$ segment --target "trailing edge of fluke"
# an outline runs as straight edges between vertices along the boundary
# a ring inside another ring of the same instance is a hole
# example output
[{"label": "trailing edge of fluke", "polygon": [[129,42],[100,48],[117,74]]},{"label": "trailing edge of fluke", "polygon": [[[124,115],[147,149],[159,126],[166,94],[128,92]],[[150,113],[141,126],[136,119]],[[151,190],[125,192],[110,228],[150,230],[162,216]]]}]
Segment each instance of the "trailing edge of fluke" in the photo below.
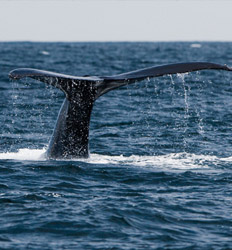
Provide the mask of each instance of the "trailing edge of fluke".
[{"label": "trailing edge of fluke", "polygon": [[60,159],[64,158],[68,159],[75,158],[87,158],[89,155],[89,127],[92,108],[95,100],[102,95],[116,88],[149,78],[179,73],[183,73],[201,70],[221,70],[232,71],[232,68],[225,65],[203,62],[191,62],[187,63],[179,63],[147,68],[121,74],[110,76],[73,76],[35,69],[23,68],[15,69],[8,74],[11,79],[20,79],[25,77],[29,77],[53,86],[60,89],[65,93],[66,97],[61,107],[55,128],[46,153],[48,159]]}]

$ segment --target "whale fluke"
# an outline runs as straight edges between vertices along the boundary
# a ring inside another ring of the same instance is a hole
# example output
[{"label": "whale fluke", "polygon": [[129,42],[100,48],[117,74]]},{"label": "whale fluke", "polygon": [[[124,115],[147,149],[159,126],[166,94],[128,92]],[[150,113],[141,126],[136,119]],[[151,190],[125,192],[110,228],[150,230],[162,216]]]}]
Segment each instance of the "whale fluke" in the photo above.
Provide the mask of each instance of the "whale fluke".
[{"label": "whale fluke", "polygon": [[170,74],[183,73],[207,69],[232,71],[232,68],[225,65],[203,62],[190,62],[188,63],[182,63],[159,66],[142,69],[112,76],[73,76],[35,69],[25,68],[16,69],[10,72],[9,77],[13,79],[20,79],[25,77],[29,77],[53,86],[58,88],[65,93],[66,97],[60,111],[57,121],[47,152],[47,158],[69,158],[88,157],[89,155],[88,143],[89,139],[89,126],[91,113],[95,100],[102,95],[113,89],[152,77],[157,77]]}]

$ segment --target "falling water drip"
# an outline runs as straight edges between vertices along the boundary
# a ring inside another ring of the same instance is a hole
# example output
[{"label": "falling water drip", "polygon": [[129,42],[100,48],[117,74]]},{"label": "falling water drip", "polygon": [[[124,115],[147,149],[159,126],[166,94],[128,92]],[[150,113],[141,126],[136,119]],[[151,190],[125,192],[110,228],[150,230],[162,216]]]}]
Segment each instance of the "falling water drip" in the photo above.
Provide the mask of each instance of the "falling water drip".
[{"label": "falling water drip", "polygon": [[14,139],[11,144],[9,149],[6,150],[13,151],[14,151],[14,146],[17,140],[20,139],[21,136],[17,136],[17,138],[14,136],[13,135],[15,134],[15,123],[16,123],[18,119],[17,116],[19,115],[19,111],[18,104],[19,104],[21,100],[18,99],[20,99],[18,89],[18,84],[16,81],[12,81],[12,85],[11,98],[11,104],[12,106],[10,110],[11,110],[9,117],[9,118],[11,121],[11,125],[8,126],[8,133],[13,136],[12,137]]},{"label": "falling water drip", "polygon": [[169,75],[171,80],[172,85],[175,85],[175,83],[173,79],[172,75]]},{"label": "falling water drip", "polygon": [[203,118],[201,116],[200,111],[196,110],[196,113],[198,117],[198,130],[199,134],[203,136],[204,134],[204,129]]},{"label": "falling water drip", "polygon": [[177,74],[178,78],[182,81],[184,94],[185,109],[183,110],[185,111],[184,114],[184,131],[183,129],[184,138],[183,140],[184,146],[185,151],[187,146],[186,135],[188,125],[189,113],[189,107],[188,94],[189,88],[186,86],[185,81],[185,76],[189,73],[183,73],[181,74]]},{"label": "falling water drip", "polygon": [[186,86],[185,81],[185,75],[186,77],[187,73],[182,74],[184,73],[180,74],[177,74],[178,78],[180,78],[182,82],[183,86],[184,93],[185,109],[185,118],[188,118],[189,116],[189,109],[188,96],[188,92],[189,88]]}]

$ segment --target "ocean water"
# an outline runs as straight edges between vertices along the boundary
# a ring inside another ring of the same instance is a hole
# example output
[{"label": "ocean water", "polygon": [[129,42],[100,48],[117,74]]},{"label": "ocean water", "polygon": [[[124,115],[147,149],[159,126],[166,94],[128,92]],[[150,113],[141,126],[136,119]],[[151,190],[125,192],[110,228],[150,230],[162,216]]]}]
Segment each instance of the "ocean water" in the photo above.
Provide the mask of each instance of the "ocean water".
[{"label": "ocean water", "polygon": [[43,155],[49,142],[64,95],[58,90],[31,79],[24,79],[17,82],[8,79],[8,72],[16,68],[23,67],[43,69],[73,75],[112,75],[150,66],[189,61],[206,61],[232,65],[232,43],[63,43],[0,43],[0,230],[0,249],[232,249],[232,72],[209,70],[150,79],[117,89],[106,94],[97,100],[92,113],[90,133],[90,159],[54,160],[46,160]]}]

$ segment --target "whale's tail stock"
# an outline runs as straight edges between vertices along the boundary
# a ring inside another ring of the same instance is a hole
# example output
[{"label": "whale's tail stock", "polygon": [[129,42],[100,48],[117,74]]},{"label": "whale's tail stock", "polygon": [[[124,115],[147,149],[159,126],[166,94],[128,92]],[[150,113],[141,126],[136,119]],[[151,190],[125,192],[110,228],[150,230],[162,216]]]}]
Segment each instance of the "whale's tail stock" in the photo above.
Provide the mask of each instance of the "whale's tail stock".
[{"label": "whale's tail stock", "polygon": [[62,106],[52,138],[49,147],[47,154],[49,158],[61,158],[84,157],[88,157],[89,153],[88,147],[89,133],[89,125],[92,108],[95,100],[102,95],[116,88],[149,78],[179,73],[183,73],[201,70],[221,70],[232,71],[232,68],[225,65],[203,62],[192,62],[188,63],[179,63],[147,68],[121,74],[110,76],[73,76],[46,71],[36,69],[24,68],[15,69],[8,74],[11,79],[20,79],[25,77],[29,77],[53,86],[65,92],[66,98]]}]

